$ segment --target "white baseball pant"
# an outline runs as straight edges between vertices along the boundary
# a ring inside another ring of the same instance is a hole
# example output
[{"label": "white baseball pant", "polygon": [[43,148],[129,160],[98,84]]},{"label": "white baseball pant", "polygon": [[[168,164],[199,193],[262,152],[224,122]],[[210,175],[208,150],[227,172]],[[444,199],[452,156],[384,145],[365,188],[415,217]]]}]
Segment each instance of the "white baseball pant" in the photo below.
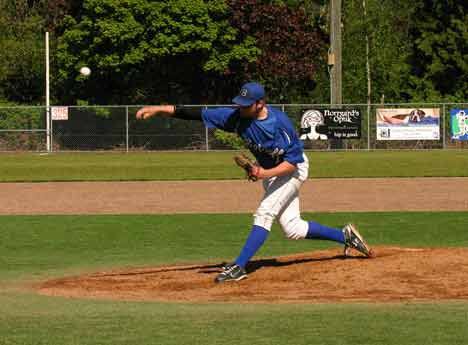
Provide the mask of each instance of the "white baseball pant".
[{"label": "white baseball pant", "polygon": [[274,220],[277,218],[286,238],[296,240],[305,238],[308,231],[308,221],[301,219],[300,210],[299,189],[306,180],[308,176],[308,171],[309,165],[307,157],[303,153],[304,162],[297,164],[297,170],[292,174],[279,177],[274,177],[263,180],[263,185],[265,192],[259,206],[254,215],[254,225],[260,226],[270,231]]}]

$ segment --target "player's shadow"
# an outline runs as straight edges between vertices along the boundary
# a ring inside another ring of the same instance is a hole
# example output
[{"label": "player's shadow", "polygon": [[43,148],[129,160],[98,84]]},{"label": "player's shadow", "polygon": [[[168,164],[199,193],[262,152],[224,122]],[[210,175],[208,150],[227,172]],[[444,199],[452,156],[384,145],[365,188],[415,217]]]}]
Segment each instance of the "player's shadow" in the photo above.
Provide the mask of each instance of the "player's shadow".
[{"label": "player's shadow", "polygon": [[344,255],[337,255],[337,256],[321,258],[312,258],[296,259],[288,261],[279,261],[275,258],[269,259],[261,259],[252,261],[247,264],[246,269],[247,273],[252,273],[258,270],[263,268],[274,267],[283,267],[287,266],[298,265],[313,262],[317,262],[330,261],[340,259],[345,259]]},{"label": "player's shadow", "polygon": [[[220,263],[222,264],[200,265],[165,267],[153,269],[124,272],[101,273],[92,276],[97,277],[126,276],[158,275],[158,273],[171,272],[193,271],[197,271],[197,273],[208,274],[218,273],[222,271],[222,267],[227,263]],[[270,267],[282,267],[294,265],[298,265],[313,262],[320,262],[336,260],[355,260],[368,259],[363,256],[353,256],[335,255],[335,256],[316,258],[293,259],[285,261],[279,261],[275,258],[254,260],[248,263],[246,267],[247,273],[252,273],[260,269]]]},{"label": "player's shadow", "polygon": [[302,264],[314,262],[323,262],[337,260],[355,260],[368,259],[363,256],[354,256],[334,255],[336,256],[317,258],[312,258],[294,259],[286,261],[279,261],[275,258],[269,259],[263,259],[255,260],[249,263],[246,267],[246,272],[251,273],[263,268],[272,267],[282,267]]},{"label": "player's shadow", "polygon": [[136,276],[151,275],[155,275],[159,273],[172,272],[194,271],[205,270],[208,274],[208,272],[212,273],[217,271],[221,271],[223,264],[213,264],[211,265],[200,265],[182,266],[166,267],[151,269],[143,269],[136,271],[123,272],[103,273],[99,273],[91,276],[94,277],[106,277],[129,276]]},{"label": "player's shadow", "polygon": [[[294,265],[298,265],[313,262],[320,262],[336,260],[355,260],[368,259],[363,256],[352,256],[336,255],[334,256],[318,258],[312,258],[294,259],[286,261],[279,261],[275,258],[267,259],[262,259],[254,260],[248,263],[246,267],[247,273],[252,273],[260,269],[270,267],[282,267]],[[222,267],[225,263],[214,266],[208,266],[204,268],[200,268],[199,273],[213,274],[213,272],[221,272]]]}]

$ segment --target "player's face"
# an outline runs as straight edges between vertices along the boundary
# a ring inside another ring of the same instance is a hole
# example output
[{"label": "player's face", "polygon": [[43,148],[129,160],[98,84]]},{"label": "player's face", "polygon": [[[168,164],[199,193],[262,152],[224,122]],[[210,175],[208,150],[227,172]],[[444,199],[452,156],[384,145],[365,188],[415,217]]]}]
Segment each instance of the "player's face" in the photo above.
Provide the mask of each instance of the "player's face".
[{"label": "player's face", "polygon": [[240,106],[240,113],[241,117],[250,118],[255,118],[260,112],[262,110],[264,106],[264,102],[262,101],[258,101],[249,106],[244,107]]}]

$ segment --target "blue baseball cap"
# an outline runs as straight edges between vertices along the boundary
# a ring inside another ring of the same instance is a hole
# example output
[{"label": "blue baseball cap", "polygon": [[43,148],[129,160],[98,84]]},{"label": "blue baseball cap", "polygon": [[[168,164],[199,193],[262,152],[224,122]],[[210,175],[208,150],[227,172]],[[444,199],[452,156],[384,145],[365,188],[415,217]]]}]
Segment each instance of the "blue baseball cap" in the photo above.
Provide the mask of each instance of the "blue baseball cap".
[{"label": "blue baseball cap", "polygon": [[260,83],[250,82],[243,85],[239,93],[239,95],[233,98],[232,102],[238,105],[243,106],[249,106],[261,99],[265,98],[265,92],[263,87]]}]

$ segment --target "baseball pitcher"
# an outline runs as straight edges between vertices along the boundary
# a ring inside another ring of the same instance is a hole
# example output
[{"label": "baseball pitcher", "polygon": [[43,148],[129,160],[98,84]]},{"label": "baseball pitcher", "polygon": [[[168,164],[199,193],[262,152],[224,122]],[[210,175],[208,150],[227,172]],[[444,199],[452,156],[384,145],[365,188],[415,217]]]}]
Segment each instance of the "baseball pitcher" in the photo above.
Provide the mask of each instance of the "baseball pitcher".
[{"label": "baseball pitcher", "polygon": [[239,281],[247,277],[245,266],[263,244],[269,235],[274,219],[278,220],[286,238],[295,240],[304,239],[315,239],[335,241],[344,244],[345,256],[353,248],[368,257],[373,256],[373,252],[353,224],[347,224],[340,230],[302,219],[300,213],[299,189],[308,178],[309,161],[303,151],[303,146],[291,122],[285,113],[276,108],[266,104],[264,87],[257,83],[251,82],[242,86],[239,94],[232,100],[236,107],[230,108],[224,107],[205,109],[197,109],[170,105],[142,107],[136,114],[137,119],[146,119],[153,116],[167,116],[183,119],[203,121],[206,127],[237,133],[243,140],[250,151],[254,156],[257,162],[248,162],[246,157],[236,157],[236,162],[246,170],[249,179],[253,181],[262,180],[264,191],[264,195],[254,215],[252,229],[238,257],[231,263],[224,265],[222,272],[215,278],[215,282]]}]

